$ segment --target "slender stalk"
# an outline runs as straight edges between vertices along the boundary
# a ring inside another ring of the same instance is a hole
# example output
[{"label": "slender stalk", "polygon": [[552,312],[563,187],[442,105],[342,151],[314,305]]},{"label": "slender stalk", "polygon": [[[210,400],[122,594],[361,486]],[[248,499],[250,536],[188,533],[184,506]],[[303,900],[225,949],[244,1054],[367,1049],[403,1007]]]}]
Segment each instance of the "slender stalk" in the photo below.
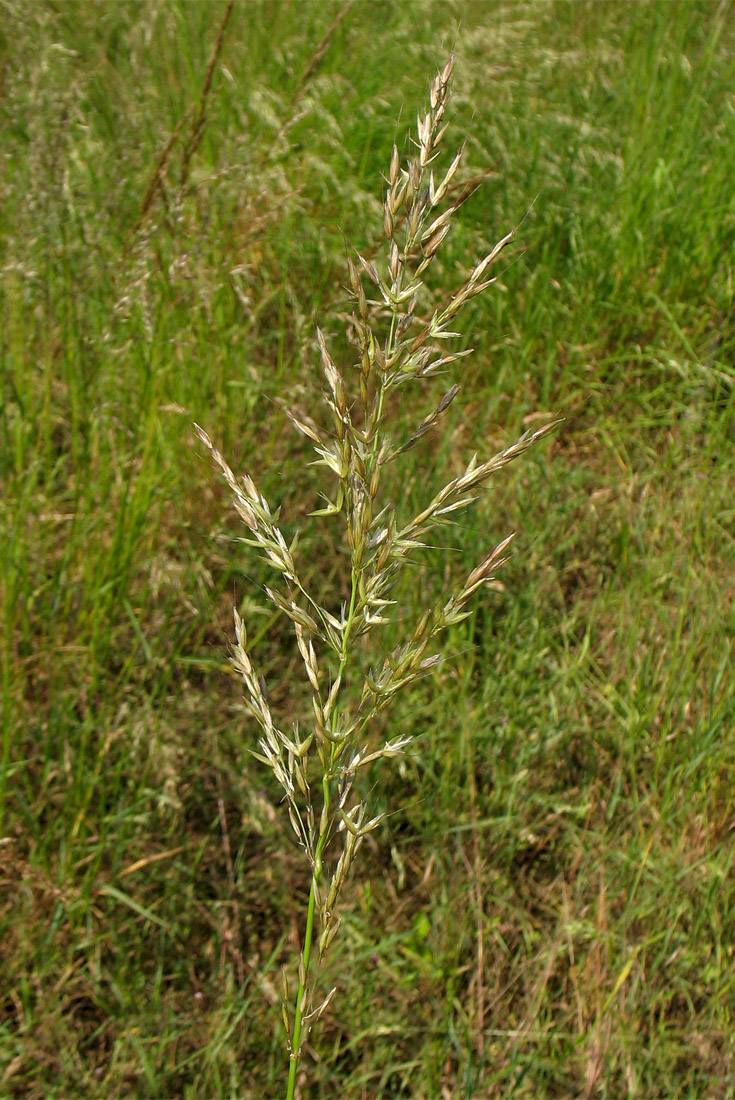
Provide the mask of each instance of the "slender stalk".
[{"label": "slender stalk", "polygon": [[[316,848],[307,911],[307,916],[302,953],[303,964],[300,968],[299,981],[294,1012],[294,1021],[291,1045],[287,1091],[287,1100],[294,1100],[296,1077],[299,1062],[306,988],[308,982],[313,938],[316,901],[316,892],[323,870],[322,854],[329,836],[328,827],[319,837]],[[342,651],[338,675],[343,675],[347,663],[349,637],[354,618],[360,572],[353,564],[352,573],[350,605],[343,635]],[[330,766],[323,776],[322,780],[324,819],[329,823],[331,808],[331,784],[334,761],[334,747],[330,754]],[[335,705],[332,718],[332,729],[336,729],[338,709]]]},{"label": "slender stalk", "polygon": [[[294,1014],[294,1022],[291,1046],[287,1092],[287,1100],[293,1100],[295,1092],[296,1076],[299,1060],[303,1020],[304,1000],[309,973],[313,937],[316,890],[322,871],[322,853],[328,833],[324,833],[319,839],[316,850],[307,911],[307,918],[302,953],[303,965],[300,969],[300,976]],[[329,808],[330,795],[328,779],[325,775],[323,782],[325,805]]]}]

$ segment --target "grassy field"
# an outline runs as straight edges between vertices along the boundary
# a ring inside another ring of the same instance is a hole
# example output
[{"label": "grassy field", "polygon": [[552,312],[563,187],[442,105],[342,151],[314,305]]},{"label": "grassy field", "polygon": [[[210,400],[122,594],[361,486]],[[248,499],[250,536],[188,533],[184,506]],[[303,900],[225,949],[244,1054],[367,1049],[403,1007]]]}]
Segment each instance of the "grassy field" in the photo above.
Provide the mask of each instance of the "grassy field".
[{"label": "grassy field", "polygon": [[[463,173],[477,184],[444,248],[432,289],[439,301],[512,226],[520,228],[497,285],[473,304],[458,344],[476,352],[451,368],[462,387],[441,429],[412,450],[396,491],[419,506],[437,483],[554,413],[564,425],[499,476],[452,535],[453,554],[421,558],[401,593],[401,609],[467,571],[504,535],[517,529],[514,557],[471,616],[447,636],[441,665],[398,701],[382,734],[413,733],[411,752],[370,775],[375,805],[390,815],[363,846],[348,893],[340,947],[329,959],[323,985],[339,988],[305,1055],[299,1095],[305,1098],[730,1097],[735,1091],[735,395],[735,8],[723,3],[671,3],[237,2],[218,45],[226,3],[0,2],[0,235],[0,598],[2,729],[0,806],[0,1094],[11,1098],[283,1096],[285,1039],[278,1002],[282,965],[292,968],[310,879],[270,773],[247,753],[258,737],[227,659],[235,604],[245,619],[278,712],[295,717],[306,696],[289,626],[262,594],[268,573],[237,540],[244,531],[191,424],[202,423],[237,471],[250,471],[300,542],[307,578],[336,606],[344,596],[346,560],[335,528],[312,521],[321,479],[276,399],[314,409],[320,389],[317,322],[346,362],[347,254],[373,255],[382,233],[383,174],[450,49],[457,55],[448,149],[468,138]],[[447,386],[443,380],[395,411],[409,433]]]}]

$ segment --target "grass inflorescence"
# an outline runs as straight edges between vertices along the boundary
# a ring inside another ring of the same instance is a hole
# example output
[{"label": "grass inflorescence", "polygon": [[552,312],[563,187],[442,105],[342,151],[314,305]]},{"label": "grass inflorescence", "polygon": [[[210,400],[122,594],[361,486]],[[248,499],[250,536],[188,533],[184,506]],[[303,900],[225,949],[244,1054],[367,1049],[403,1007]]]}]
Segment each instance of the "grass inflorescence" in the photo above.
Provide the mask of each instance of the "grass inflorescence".
[{"label": "grass inflorescence", "polygon": [[[196,430],[223,473],[249,535],[245,540],[286,582],[285,592],[265,586],[265,593],[275,608],[291,620],[311,693],[311,707],[287,734],[275,724],[261,675],[249,654],[246,626],[235,610],[236,650],[233,663],[245,682],[247,704],[263,734],[253,755],[271,769],[285,796],[291,825],[312,871],[293,1015],[287,1011],[288,983],[284,977],[284,1023],[290,1036],[288,1096],[293,1098],[303,1042],[334,996],[336,985],[316,1008],[311,962],[316,912],[320,921],[316,952],[320,963],[340,931],[340,898],[353,861],[363,841],[383,820],[384,813],[373,814],[369,797],[355,789],[360,771],[372,763],[401,756],[413,739],[398,732],[378,747],[370,746],[375,721],[397,696],[439,664],[438,636],[468,618],[471,598],[495,577],[512,537],[508,535],[474,567],[460,587],[443,594],[435,606],[402,608],[393,593],[402,568],[447,524],[455,521],[491,477],[548,432],[550,424],[528,432],[492,458],[479,462],[477,454],[410,519],[401,516],[403,501],[380,495],[384,472],[438,423],[461,389],[455,382],[400,446],[390,441],[388,412],[395,390],[447,373],[447,368],[470,353],[448,351],[447,344],[460,335],[451,329],[465,305],[495,283],[491,271],[514,234],[509,232],[474,266],[465,282],[427,315],[423,279],[449,231],[460,201],[445,200],[462,159],[462,147],[443,173],[434,174],[447,126],[445,119],[453,61],[451,57],[431,85],[428,110],[417,119],[416,152],[402,169],[397,145],[393,147],[382,219],[389,257],[383,268],[359,254],[349,261],[352,339],[358,361],[350,373],[337,368],[322,332],[317,330],[325,383],[324,399],[332,420],[331,431],[320,427],[310,415],[286,410],[295,427],[314,443],[316,462],[337,480],[314,515],[342,519],[350,566],[350,593],[337,614],[307,589],[295,560],[296,540],[289,546],[272,511],[249,475],[238,479],[202,427]],[[405,628],[414,619],[407,636],[362,675],[359,668],[364,648],[359,642],[390,622],[394,610]],[[328,849],[338,833],[343,834],[338,856],[330,861]],[[359,270],[363,269],[378,298],[368,299]]]}]

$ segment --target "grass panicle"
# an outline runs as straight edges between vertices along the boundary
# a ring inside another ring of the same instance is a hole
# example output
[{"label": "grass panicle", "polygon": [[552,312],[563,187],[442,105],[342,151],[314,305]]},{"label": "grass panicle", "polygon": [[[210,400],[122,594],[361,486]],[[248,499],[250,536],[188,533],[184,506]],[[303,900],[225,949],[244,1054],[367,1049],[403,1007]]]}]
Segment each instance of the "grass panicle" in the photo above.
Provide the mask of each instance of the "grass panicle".
[{"label": "grass panicle", "polygon": [[[389,399],[399,387],[418,384],[441,373],[469,352],[452,352],[453,325],[466,304],[494,284],[493,266],[514,235],[508,232],[474,267],[464,283],[443,303],[424,315],[425,277],[450,229],[459,202],[446,199],[465,152],[462,145],[443,174],[435,171],[447,129],[446,115],[453,64],[451,56],[431,84],[428,109],[418,116],[413,152],[404,167],[394,144],[383,210],[385,260],[377,263],[359,254],[348,263],[352,303],[350,338],[358,361],[346,370],[336,364],[322,331],[317,329],[328,425],[323,427],[300,410],[283,408],[296,428],[309,438],[332,488],[324,491],[325,504],[314,515],[341,519],[350,562],[350,596],[339,609],[325,606],[300,578],[295,544],[288,545],[274,513],[248,474],[238,479],[203,427],[195,426],[232,492],[235,508],[249,531],[245,540],[281,578],[281,587],[264,587],[269,601],[292,622],[314,711],[287,731],[277,725],[249,648],[246,625],[235,610],[236,647],[232,662],[244,681],[246,704],[263,733],[253,754],[272,771],[284,793],[290,823],[311,868],[311,882],[293,1011],[283,1006],[290,1056],[288,1096],[292,1098],[304,1039],[334,997],[334,987],[316,1007],[319,966],[339,933],[339,899],[362,841],[383,819],[355,783],[359,770],[371,764],[401,756],[412,741],[399,731],[377,748],[371,748],[370,732],[379,713],[438,662],[437,636],[470,615],[470,599],[494,578],[513,536],[505,537],[436,607],[400,609],[403,622],[414,619],[413,630],[360,678],[357,642],[389,623],[397,578],[434,529],[456,519],[493,475],[548,433],[554,422],[528,432],[492,458],[480,462],[475,454],[460,475],[449,480],[415,516],[403,518],[401,504],[382,492],[384,470],[439,423],[461,388],[454,383],[400,447],[390,441]],[[316,965],[311,951],[316,935]]]}]

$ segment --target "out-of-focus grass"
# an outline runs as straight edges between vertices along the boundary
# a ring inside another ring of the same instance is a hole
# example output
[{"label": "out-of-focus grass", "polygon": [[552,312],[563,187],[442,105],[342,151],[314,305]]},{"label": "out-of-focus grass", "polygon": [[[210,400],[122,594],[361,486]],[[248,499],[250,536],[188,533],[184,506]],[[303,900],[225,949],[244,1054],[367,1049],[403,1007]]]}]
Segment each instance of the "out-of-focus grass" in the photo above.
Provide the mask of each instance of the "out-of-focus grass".
[{"label": "out-of-focus grass", "polygon": [[[252,732],[225,669],[231,603],[238,602],[262,643],[275,705],[298,706],[289,655],[258,591],[262,579],[232,540],[240,533],[190,433],[195,414],[277,502],[336,600],[343,582],[341,560],[309,533],[317,485],[272,398],[286,391],[307,406],[318,376],[312,329],[317,315],[338,342],[346,241],[365,250],[378,238],[380,181],[403,105],[419,101],[434,67],[453,46],[458,57],[453,129],[458,143],[471,126],[473,170],[487,173],[445,249],[441,289],[461,283],[460,269],[522,218],[520,251],[467,327],[477,351],[463,381],[452,433],[417,450],[406,492],[420,498],[434,466],[452,470],[472,451],[488,452],[540,409],[567,416],[557,441],[506,475],[456,538],[458,571],[512,527],[520,531],[516,556],[474,617],[448,641],[445,665],[403,704],[396,719],[419,735],[414,755],[375,787],[392,814],[359,867],[340,960],[329,975],[341,987],[302,1086],[303,1096],[729,1095],[733,1089],[735,899],[731,883],[735,706],[732,678],[734,544],[733,95],[735,28],[729,4],[354,4],[317,50],[342,8],[335,4],[255,3],[234,6],[206,105],[206,126],[181,187],[181,166],[224,4],[5,4],[0,43],[3,122],[0,453],[0,593],[2,625],[2,848],[0,1080],[7,1096],[279,1095],[284,1036],[276,1033],[278,975],[306,883],[268,777],[246,754]],[[180,123],[159,187],[141,212],[160,157]],[[429,557],[415,583],[442,587]]]}]

